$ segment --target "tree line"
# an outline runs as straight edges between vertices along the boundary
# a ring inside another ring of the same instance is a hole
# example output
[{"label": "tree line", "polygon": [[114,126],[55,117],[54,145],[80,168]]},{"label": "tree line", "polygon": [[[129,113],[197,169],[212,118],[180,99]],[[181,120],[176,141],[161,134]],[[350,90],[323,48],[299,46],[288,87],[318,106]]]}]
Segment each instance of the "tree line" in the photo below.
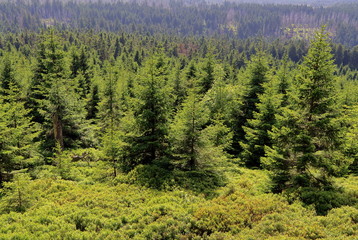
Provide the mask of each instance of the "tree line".
[{"label": "tree line", "polygon": [[144,1],[104,2],[62,1],[58,0],[40,1],[36,0],[26,1],[21,1],[0,3],[0,32],[18,32],[25,30],[36,30],[54,26],[59,29],[68,29],[120,32],[148,34],[159,33],[174,34],[182,36],[208,36],[223,35],[239,39],[244,39],[254,37],[262,37],[274,39],[279,37],[288,38],[305,38],[313,31],[317,30],[321,25],[326,24],[329,30],[333,35],[333,39],[336,43],[340,43],[350,47],[358,45],[357,4],[342,4],[329,7],[317,7],[302,5],[289,5],[233,3],[227,2],[220,4],[211,4],[203,2],[198,4],[187,4],[181,1],[164,1],[157,3]]}]

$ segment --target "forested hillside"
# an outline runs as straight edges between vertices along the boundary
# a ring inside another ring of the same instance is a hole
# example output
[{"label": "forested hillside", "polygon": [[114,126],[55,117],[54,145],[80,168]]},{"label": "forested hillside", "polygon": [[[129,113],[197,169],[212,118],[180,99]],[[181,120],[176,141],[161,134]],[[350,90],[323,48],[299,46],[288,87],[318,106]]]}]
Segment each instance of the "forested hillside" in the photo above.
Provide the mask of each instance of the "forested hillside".
[{"label": "forested hillside", "polygon": [[[236,17],[246,13],[248,24],[253,24],[256,14],[307,10],[313,13],[332,13],[327,19],[344,16],[332,14],[337,11],[357,17],[356,13],[344,7],[324,8],[244,4],[185,6],[177,2],[170,2],[171,6],[154,7],[133,3],[54,2],[2,3],[2,33],[0,37],[0,239],[272,239],[296,239],[357,240],[358,231],[358,47],[337,43],[339,36],[332,34],[333,25],[317,26],[300,34],[294,29],[282,34],[249,38],[217,26],[221,14],[230,8]],[[202,14],[215,21],[205,23],[204,32],[197,32],[196,17]],[[349,36],[353,38],[355,18],[349,16]]]},{"label": "forested hillside", "polygon": [[[329,6],[337,4],[348,3],[355,3],[355,0],[292,0],[288,2],[289,1],[281,0],[227,0],[227,2],[242,3],[248,3],[269,4],[280,4],[301,5],[322,6]],[[216,3],[221,3],[226,1],[220,0],[209,0],[205,2]],[[187,0],[190,2],[197,2],[194,0]]]},{"label": "forested hillside", "polygon": [[28,1],[4,2],[0,3],[0,31],[18,32],[24,29],[37,30],[46,26],[55,26],[60,29],[74,29],[82,31],[90,30],[99,31],[110,31],[114,32],[123,31],[130,33],[152,34],[157,32],[185,36],[200,35],[209,36],[222,35],[238,39],[244,39],[252,37],[262,37],[274,39],[278,38],[301,38],[305,39],[321,26],[325,24],[332,35],[335,42],[350,46],[358,45],[358,23],[357,16],[358,4],[343,4],[330,7],[321,7],[268,4],[264,5],[254,4],[238,4],[226,2],[222,4],[184,4],[180,1],[164,1],[156,4],[149,2],[142,3],[132,2],[95,2],[91,4],[69,1],[64,3],[58,0],[52,1]]}]

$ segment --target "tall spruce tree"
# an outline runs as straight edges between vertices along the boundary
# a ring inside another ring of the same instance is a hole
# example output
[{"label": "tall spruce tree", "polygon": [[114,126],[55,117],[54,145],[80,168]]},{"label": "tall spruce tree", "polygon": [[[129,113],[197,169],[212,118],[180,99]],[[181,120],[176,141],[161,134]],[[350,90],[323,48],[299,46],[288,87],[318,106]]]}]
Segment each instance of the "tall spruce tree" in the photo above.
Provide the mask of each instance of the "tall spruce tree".
[{"label": "tall spruce tree", "polygon": [[89,67],[88,58],[89,58],[86,52],[84,47],[82,47],[79,51],[74,49],[71,55],[70,76],[70,77],[74,79],[77,79],[78,84],[78,88],[77,90],[79,93],[81,98],[86,98],[89,93],[90,93],[91,89],[91,75]]},{"label": "tall spruce tree", "polygon": [[99,94],[99,89],[97,84],[93,84],[90,91],[86,104],[86,108],[87,112],[86,117],[87,120],[94,120],[97,118],[98,110],[98,106],[100,101]]},{"label": "tall spruce tree", "polygon": [[196,169],[199,165],[200,153],[201,148],[204,147],[204,143],[201,138],[201,132],[204,126],[209,121],[209,111],[201,99],[201,97],[196,88],[192,88],[189,90],[188,97],[184,101],[182,105],[182,109],[178,112],[173,122],[170,127],[170,134],[171,144],[174,156],[177,160],[180,167],[185,169],[192,170]]},{"label": "tall spruce tree", "polygon": [[248,119],[246,126],[242,126],[245,132],[245,140],[240,142],[241,146],[243,150],[241,154],[242,159],[244,160],[247,166],[262,168],[260,159],[265,156],[265,146],[272,147],[272,141],[269,134],[276,122],[276,114],[280,113],[281,108],[288,104],[289,75],[288,70],[289,63],[286,56],[280,66],[276,75],[271,76],[268,82],[263,83],[264,93],[259,96],[259,101],[256,105],[257,109],[253,114],[253,119]]},{"label": "tall spruce tree", "polygon": [[201,89],[200,93],[205,94],[211,88],[214,83],[214,63],[213,56],[212,54],[208,54],[207,59],[203,68],[203,75],[200,80]]},{"label": "tall spruce tree", "polygon": [[317,32],[314,39],[311,43],[308,53],[300,67],[300,73],[297,78],[296,93],[293,104],[286,107],[281,114],[277,115],[277,126],[274,126],[270,134],[274,146],[266,148],[266,156],[263,160],[264,164],[272,171],[272,175],[275,186],[274,190],[279,192],[288,189],[299,189],[298,187],[314,188],[320,190],[330,187],[332,183],[331,177],[339,175],[348,168],[349,162],[342,154],[342,128],[338,118],[339,114],[338,108],[336,104],[335,79],[333,74],[335,67],[333,63],[328,34],[323,27],[321,31]]},{"label": "tall spruce tree", "polygon": [[268,60],[264,52],[259,51],[256,55],[253,56],[248,64],[246,71],[247,81],[247,86],[246,93],[244,93],[242,106],[241,107],[241,113],[237,120],[234,130],[233,149],[232,149],[234,154],[238,154],[242,152],[242,148],[240,142],[245,141],[245,133],[244,128],[247,124],[248,120],[254,118],[254,112],[258,112],[257,105],[259,102],[259,96],[264,93],[264,88],[263,84],[267,81],[268,64]]},{"label": "tall spruce tree", "polygon": [[69,147],[81,144],[81,127],[84,117],[83,104],[79,100],[79,95],[75,91],[77,83],[69,78],[69,72],[66,68],[64,54],[59,37],[52,30],[50,32],[44,35],[42,41],[39,45],[39,49],[34,77],[30,87],[30,95],[28,99],[27,106],[30,110],[30,114],[36,122],[42,124],[43,128],[42,138],[45,140],[43,146],[44,150],[51,151],[58,144],[62,150],[65,146]]},{"label": "tall spruce tree", "polygon": [[230,85],[227,85],[225,81],[225,69],[217,65],[214,69],[215,80],[211,89],[207,92],[203,98],[203,100],[210,111],[210,115],[209,126],[207,126],[203,132],[203,134],[207,140],[205,144],[213,146],[210,148],[213,150],[220,150],[216,152],[222,153],[230,148],[232,143],[232,136],[233,134],[230,128],[230,111],[232,111],[232,104],[235,104],[235,101],[231,98],[233,97],[230,91],[233,90]]},{"label": "tall spruce tree", "polygon": [[30,110],[25,109],[24,102],[21,97],[21,91],[16,81],[13,77],[7,84],[6,95],[0,95],[0,184],[2,183],[4,172],[10,172],[14,170],[17,170],[28,167],[36,163],[38,159],[37,152],[37,144],[35,140],[39,134],[39,130],[38,128],[28,115]]},{"label": "tall spruce tree", "polygon": [[132,101],[137,101],[138,104],[135,108],[135,114],[137,125],[140,135],[133,138],[132,140],[131,159],[134,164],[149,164],[156,160],[159,160],[167,155],[168,145],[167,137],[168,131],[168,121],[170,114],[172,104],[168,94],[171,92],[167,83],[168,81],[169,68],[168,59],[161,55],[156,55],[144,62],[144,67],[135,87],[135,99]]},{"label": "tall spruce tree", "polygon": [[122,152],[121,151],[121,147],[123,146],[123,142],[121,138],[120,139],[121,134],[120,129],[121,109],[118,88],[119,72],[112,66],[106,62],[104,69],[105,69],[104,78],[104,88],[100,103],[99,103],[100,133],[102,141],[102,145],[104,152],[108,158],[112,166],[113,170],[113,175],[116,176],[117,174],[118,163],[120,160]]},{"label": "tall spruce tree", "polygon": [[5,56],[3,63],[3,68],[0,75],[0,81],[1,85],[0,87],[1,91],[0,94],[5,96],[9,94],[8,92],[12,83],[13,86],[18,84],[17,83],[15,80],[14,74],[14,70],[9,56]]},{"label": "tall spruce tree", "polygon": [[242,126],[245,132],[245,140],[240,143],[243,150],[241,154],[241,157],[245,162],[247,166],[261,168],[260,158],[265,156],[264,146],[272,146],[271,140],[269,136],[269,133],[276,122],[275,114],[277,114],[280,108],[282,96],[283,95],[278,93],[277,84],[273,81],[264,84],[265,88],[265,92],[259,96],[259,101],[256,105],[258,110],[253,113],[253,119],[248,119],[246,126]]}]

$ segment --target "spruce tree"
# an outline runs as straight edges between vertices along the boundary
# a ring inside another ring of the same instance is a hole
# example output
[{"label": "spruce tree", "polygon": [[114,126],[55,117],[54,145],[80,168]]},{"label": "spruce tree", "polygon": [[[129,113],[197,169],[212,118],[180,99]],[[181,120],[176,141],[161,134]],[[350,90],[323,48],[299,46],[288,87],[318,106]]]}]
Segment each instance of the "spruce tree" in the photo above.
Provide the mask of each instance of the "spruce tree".
[{"label": "spruce tree", "polygon": [[114,56],[113,54],[114,59],[117,59],[119,55],[120,57],[121,53],[121,48],[119,38],[116,38],[116,40],[114,48]]},{"label": "spruce tree", "polygon": [[144,63],[144,65],[136,86],[135,87],[135,98],[132,100],[137,102],[134,112],[136,118],[137,126],[140,136],[137,136],[132,139],[132,147],[130,157],[134,165],[137,164],[149,164],[156,160],[160,160],[167,155],[168,145],[167,137],[168,131],[168,121],[171,111],[170,106],[172,106],[171,100],[169,97],[170,90],[167,83],[169,71],[168,59],[161,55],[155,55]]},{"label": "spruce tree", "polygon": [[241,112],[237,119],[233,129],[234,133],[232,154],[238,154],[242,152],[242,148],[240,142],[245,141],[245,133],[244,128],[247,124],[248,120],[254,118],[254,112],[258,112],[257,105],[259,102],[259,96],[264,93],[264,88],[263,83],[267,82],[268,62],[266,55],[262,52],[258,52],[257,54],[253,56],[248,64],[246,71],[247,83],[246,90],[243,97],[241,108]]},{"label": "spruce tree", "polygon": [[203,75],[200,81],[201,87],[201,93],[204,94],[211,89],[211,88],[214,83],[214,62],[212,54],[210,54],[207,58],[207,59],[203,68]]},{"label": "spruce tree", "polygon": [[204,138],[206,138],[206,144],[211,146],[212,151],[217,150],[216,153],[223,154],[225,150],[229,150],[231,146],[232,142],[232,136],[233,134],[230,128],[230,112],[235,101],[231,98],[233,97],[231,91],[233,90],[230,85],[225,84],[226,77],[225,69],[217,65],[214,69],[215,80],[212,87],[205,95],[203,99],[210,112],[210,116],[209,125],[203,131]]},{"label": "spruce tree", "polygon": [[113,175],[116,176],[117,172],[118,163],[120,159],[122,152],[121,153],[122,140],[120,137],[120,130],[119,126],[121,115],[121,108],[119,98],[118,88],[119,72],[114,70],[114,67],[106,63],[104,68],[106,72],[105,71],[104,78],[104,89],[99,106],[99,115],[100,123],[99,121],[101,140],[102,138],[102,145],[104,152],[108,158],[112,166],[113,170]]},{"label": "spruce tree", "polygon": [[91,120],[93,120],[97,118],[98,110],[98,106],[100,101],[99,94],[99,89],[97,84],[94,84],[91,89],[89,95],[86,105],[87,114],[86,115],[86,119]]},{"label": "spruce tree", "polygon": [[23,100],[21,98],[21,92],[14,78],[13,80],[9,82],[6,96],[0,96],[0,175],[0,185],[3,179],[2,175],[5,171],[8,172],[25,168],[35,164],[38,159],[37,150],[38,152],[36,140],[39,133],[39,129],[35,123],[31,121],[30,116],[28,118],[29,110],[25,109]]},{"label": "spruce tree", "polygon": [[0,94],[3,95],[8,95],[8,91],[10,88],[10,84],[14,85],[18,83],[15,80],[14,74],[14,70],[9,56],[6,56],[4,59],[3,64],[3,68],[0,75],[0,81],[1,85],[0,88],[1,90]]},{"label": "spruce tree", "polygon": [[88,60],[88,56],[83,47],[79,50],[79,53],[77,50],[73,50],[72,54],[71,54],[70,77],[77,80],[78,87],[77,91],[79,92],[81,98],[85,99],[90,92],[91,88],[91,74],[89,68]]},{"label": "spruce tree", "polygon": [[286,57],[278,70],[277,74],[271,77],[269,81],[262,84],[264,88],[264,93],[259,96],[259,101],[256,105],[257,109],[253,114],[253,118],[247,120],[247,124],[243,128],[245,132],[245,140],[240,142],[240,143],[243,150],[241,154],[242,159],[244,160],[247,166],[261,168],[261,163],[260,158],[265,156],[264,146],[272,147],[272,142],[269,133],[274,125],[276,124],[276,114],[280,113],[281,107],[288,105],[288,95],[287,93],[289,86],[288,62]]},{"label": "spruce tree", "polygon": [[177,110],[181,105],[184,100],[186,94],[186,90],[184,84],[184,82],[180,76],[181,71],[180,70],[178,65],[175,70],[175,74],[174,75],[173,80],[170,84],[172,85],[173,91],[173,96],[175,99],[173,108]]},{"label": "spruce tree", "polygon": [[342,155],[342,127],[339,121],[339,114],[335,89],[335,78],[333,74],[335,67],[333,63],[328,34],[323,27],[322,30],[316,33],[314,40],[311,43],[308,53],[300,67],[300,73],[297,78],[296,93],[293,104],[286,107],[281,114],[277,115],[277,126],[274,126],[270,134],[274,146],[266,148],[266,156],[263,160],[264,164],[272,171],[272,175],[275,185],[275,191],[281,191],[287,189],[296,189],[300,187],[314,188],[320,190],[326,189],[332,185],[332,176],[337,176],[346,170],[350,162]]},{"label": "spruce tree", "polygon": [[39,49],[34,77],[30,87],[30,95],[27,104],[27,108],[30,109],[30,116],[37,122],[41,124],[43,128],[42,137],[45,141],[43,141],[43,150],[51,151],[58,143],[62,150],[65,146],[70,147],[81,145],[81,132],[84,121],[84,110],[83,102],[79,101],[79,96],[76,92],[76,82],[70,79],[69,72],[66,68],[64,54],[59,37],[52,31],[43,36],[43,40],[39,45]]},{"label": "spruce tree", "polygon": [[277,85],[273,80],[264,84],[265,88],[265,92],[259,96],[259,101],[256,105],[258,110],[253,113],[253,119],[248,119],[246,126],[242,126],[245,132],[245,140],[240,143],[243,150],[241,154],[241,158],[245,161],[246,166],[253,167],[261,168],[260,158],[265,156],[264,146],[271,146],[272,144],[269,133],[276,122],[275,114],[277,114],[280,108],[281,101],[282,95],[278,94]]},{"label": "spruce tree", "polygon": [[182,168],[190,170],[194,170],[198,167],[200,158],[200,152],[204,145],[201,136],[201,132],[205,125],[209,119],[209,110],[205,106],[196,88],[192,88],[189,90],[188,97],[183,101],[182,108],[177,114],[173,122],[170,127],[170,139],[173,153],[178,162],[177,164]]}]

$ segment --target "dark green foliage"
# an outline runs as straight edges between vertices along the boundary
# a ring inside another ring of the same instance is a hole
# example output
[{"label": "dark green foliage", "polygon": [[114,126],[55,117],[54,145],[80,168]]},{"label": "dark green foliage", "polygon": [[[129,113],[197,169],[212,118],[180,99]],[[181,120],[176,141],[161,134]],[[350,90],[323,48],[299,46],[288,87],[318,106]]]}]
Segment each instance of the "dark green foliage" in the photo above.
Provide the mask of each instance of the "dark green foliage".
[{"label": "dark green foliage", "polygon": [[98,110],[98,106],[100,101],[99,94],[98,86],[94,84],[90,91],[89,97],[87,101],[86,108],[87,112],[86,119],[95,119],[97,118]]},{"label": "dark green foliage", "polygon": [[261,167],[260,158],[265,156],[265,152],[264,150],[265,146],[272,146],[272,142],[270,138],[269,133],[272,129],[272,128],[276,123],[276,119],[275,115],[280,112],[279,111],[282,99],[282,95],[278,93],[276,85],[273,81],[265,84],[265,91],[259,98],[260,102],[257,105],[257,112],[254,112],[253,119],[248,119],[247,125],[243,127],[245,132],[245,141],[241,142],[241,146],[243,150],[241,154],[242,159],[245,161],[247,166],[254,167]]},{"label": "dark green foliage", "polygon": [[178,160],[177,164],[182,168],[191,170],[195,169],[199,166],[200,162],[204,160],[201,154],[202,150],[206,147],[201,136],[204,126],[208,121],[209,114],[208,110],[202,101],[200,96],[195,87],[189,90],[187,99],[183,102],[182,107],[178,112],[170,128],[170,135],[174,156]]},{"label": "dark green foliage", "polygon": [[180,107],[184,100],[186,95],[186,89],[184,80],[181,78],[180,73],[181,73],[180,69],[177,69],[175,74],[172,80],[174,81],[171,83],[173,90],[173,94],[175,98],[174,104],[174,108],[177,110]]},{"label": "dark green foliage", "polygon": [[82,137],[80,133],[83,123],[84,113],[82,109],[82,103],[79,99],[79,95],[76,92],[76,83],[69,78],[65,63],[65,54],[62,50],[60,40],[53,31],[51,31],[43,36],[43,40],[40,44],[40,49],[37,56],[37,63],[33,80],[30,86],[29,100],[26,107],[30,109],[30,116],[32,116],[34,121],[43,125],[42,135],[46,142],[44,142],[42,148],[46,151],[52,151],[58,142],[62,149],[65,147],[71,147],[79,145],[77,141]]},{"label": "dark green foliage", "polygon": [[356,104],[350,108],[346,111],[346,121],[349,125],[349,129],[346,134],[346,140],[344,148],[344,150],[347,156],[352,157],[353,161],[349,168],[350,172],[356,175],[358,175],[358,105]]},{"label": "dark green foliage", "polygon": [[353,205],[357,203],[357,199],[346,194],[339,189],[327,189],[319,191],[315,188],[306,187],[301,189],[300,190],[300,198],[305,204],[314,206],[317,214],[322,215],[326,215],[331,209],[340,207],[343,205]]},{"label": "dark green foliage", "polygon": [[78,84],[78,90],[77,90],[79,93],[81,98],[86,98],[86,96],[90,93],[91,85],[91,79],[88,61],[88,57],[85,49],[81,48],[79,53],[75,51],[73,52],[71,57],[72,57],[70,68],[71,74],[70,72],[70,77],[74,79],[77,78]]},{"label": "dark green foliage", "polygon": [[118,164],[123,155],[123,145],[125,145],[122,138],[122,133],[120,130],[120,121],[123,114],[123,103],[120,99],[119,84],[119,73],[112,65],[106,64],[106,71],[104,74],[104,89],[101,100],[99,104],[99,129],[100,131],[98,135],[102,137],[102,144],[103,150],[111,164],[113,169],[113,174],[115,178],[117,172]]},{"label": "dark green foliage", "polygon": [[269,133],[276,124],[276,115],[280,113],[281,107],[285,107],[288,103],[288,98],[289,82],[288,63],[286,58],[281,65],[276,76],[271,76],[269,82],[263,83],[264,91],[259,97],[259,102],[256,104],[257,110],[253,115],[253,119],[247,119],[247,125],[243,127],[245,134],[245,140],[240,143],[243,150],[241,155],[247,166],[254,167],[262,167],[260,159],[265,156],[265,147],[271,147],[273,142],[270,137]]},{"label": "dark green foliage", "polygon": [[264,83],[268,81],[267,73],[268,69],[268,65],[267,58],[263,52],[259,52],[257,55],[253,56],[247,68],[248,85],[247,88],[248,88],[243,100],[244,104],[243,105],[243,109],[244,119],[252,119],[254,112],[257,112],[257,104],[259,101],[259,96],[264,93]]},{"label": "dark green foliage", "polygon": [[132,101],[137,101],[134,111],[139,135],[130,140],[132,145],[130,156],[134,164],[149,164],[166,156],[168,148],[167,136],[168,128],[168,119],[170,115],[170,107],[171,105],[169,96],[170,90],[167,85],[169,68],[168,59],[160,55],[158,56],[154,56],[145,62],[142,72],[135,89],[135,99]]},{"label": "dark green foliage", "polygon": [[0,96],[0,137],[1,141],[0,146],[0,183],[2,183],[3,178],[2,176],[5,171],[9,173],[10,172],[28,167],[35,164],[38,159],[37,152],[37,144],[35,141],[39,132],[38,126],[34,124],[28,116],[29,111],[24,108],[24,103],[20,98],[19,89],[11,81],[8,89],[7,90],[7,97]]},{"label": "dark green foliage", "polygon": [[[119,83],[118,85],[119,79],[119,71],[112,66],[107,62],[105,69],[104,77],[103,82],[104,82],[104,86],[103,92],[101,97],[101,101],[99,104],[99,116],[101,120],[100,124],[103,129],[112,128],[118,125],[119,120],[121,115],[121,104],[119,96],[120,94],[118,89]],[[94,100],[99,97],[94,96]]]},{"label": "dark green foliage", "polygon": [[[267,72],[268,70],[268,62],[267,58],[263,52],[259,52],[257,55],[253,56],[247,67],[246,73],[247,81],[246,91],[243,97],[243,103],[241,107],[241,116],[237,119],[238,123],[237,124],[238,128],[234,130],[234,142],[233,147],[235,148],[234,151],[238,152],[242,152],[243,148],[237,144],[242,141],[245,143],[245,132],[244,127],[246,127],[249,120],[254,118],[254,113],[258,112],[258,108],[259,98],[264,92],[264,85],[268,80]],[[251,164],[249,160],[246,164],[258,167],[257,162]]]},{"label": "dark green foliage", "polygon": [[[332,185],[332,177],[346,173],[351,160],[344,156],[342,150],[342,126],[339,120],[339,114],[337,106],[337,99],[334,87],[335,79],[333,75],[334,67],[329,45],[328,37],[323,28],[320,32],[317,32],[307,56],[301,65],[300,72],[297,81],[297,91],[292,105],[283,109],[281,114],[277,116],[277,126],[273,127],[271,134],[271,138],[273,142],[273,147],[266,147],[266,157],[264,161],[266,165],[272,172],[275,185],[275,190],[280,191],[288,189],[293,190],[303,187],[315,188],[318,192]],[[326,211],[322,205],[321,213]]]},{"label": "dark green foliage", "polygon": [[1,91],[1,95],[7,95],[9,94],[8,91],[10,88],[12,84],[14,88],[18,84],[14,77],[14,71],[13,66],[10,59],[9,60],[9,56],[7,56],[4,60],[3,64],[3,68],[1,72],[0,79],[1,86],[0,87]]},{"label": "dark green foliage", "polygon": [[201,88],[202,88],[200,92],[204,94],[211,88],[214,82],[214,69],[213,56],[209,56],[207,57],[207,61],[205,64],[203,68],[204,75],[201,80]]}]

